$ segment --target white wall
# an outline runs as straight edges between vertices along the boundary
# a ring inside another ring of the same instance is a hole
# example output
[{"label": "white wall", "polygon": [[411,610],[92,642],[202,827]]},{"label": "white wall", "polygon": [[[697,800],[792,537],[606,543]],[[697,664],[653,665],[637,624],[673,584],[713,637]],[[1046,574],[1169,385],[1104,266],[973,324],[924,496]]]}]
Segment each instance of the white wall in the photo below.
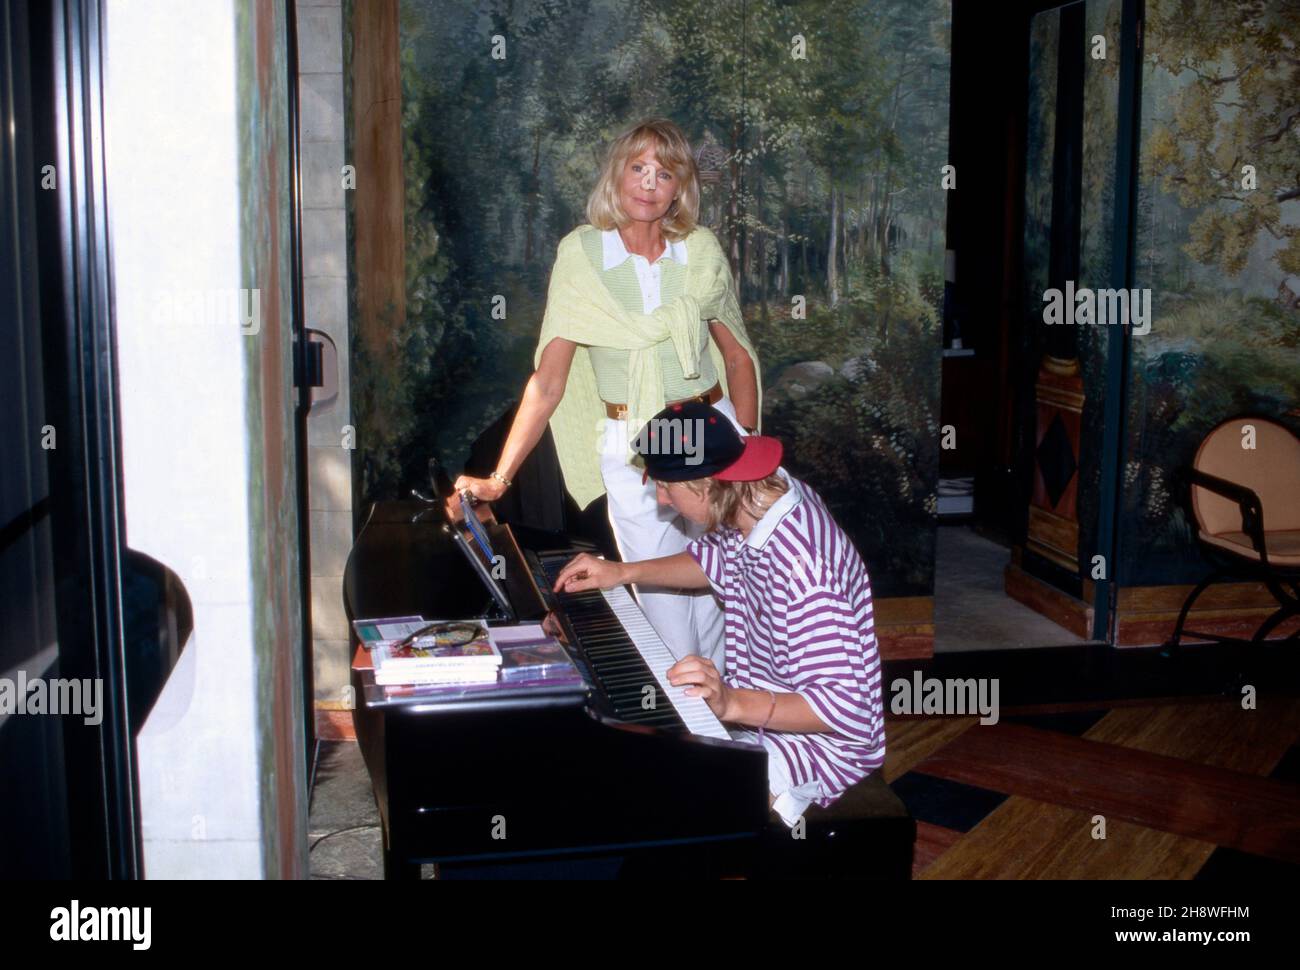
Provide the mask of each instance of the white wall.
[{"label": "white wall", "polygon": [[127,544],[161,561],[179,575],[194,606],[194,633],[137,742],[147,877],[261,877],[263,872],[256,741],[244,348],[247,337],[229,316],[169,310],[165,294],[237,290],[240,285],[240,209],[237,148],[235,10],[233,0],[111,0],[106,6],[106,150],[118,345]]}]

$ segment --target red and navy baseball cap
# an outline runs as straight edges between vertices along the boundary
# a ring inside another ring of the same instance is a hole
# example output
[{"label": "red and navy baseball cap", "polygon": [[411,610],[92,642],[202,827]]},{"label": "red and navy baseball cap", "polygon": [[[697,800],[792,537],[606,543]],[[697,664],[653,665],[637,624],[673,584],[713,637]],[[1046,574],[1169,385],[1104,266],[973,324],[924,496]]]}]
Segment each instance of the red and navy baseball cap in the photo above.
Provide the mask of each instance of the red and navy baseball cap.
[{"label": "red and navy baseball cap", "polygon": [[700,401],[688,401],[666,407],[645,425],[632,443],[632,447],[645,463],[643,482],[649,477],[668,482],[695,480],[710,477],[725,481],[752,481],[761,479],[777,471],[784,451],[780,440],[771,436],[742,435],[725,415],[712,406]]}]

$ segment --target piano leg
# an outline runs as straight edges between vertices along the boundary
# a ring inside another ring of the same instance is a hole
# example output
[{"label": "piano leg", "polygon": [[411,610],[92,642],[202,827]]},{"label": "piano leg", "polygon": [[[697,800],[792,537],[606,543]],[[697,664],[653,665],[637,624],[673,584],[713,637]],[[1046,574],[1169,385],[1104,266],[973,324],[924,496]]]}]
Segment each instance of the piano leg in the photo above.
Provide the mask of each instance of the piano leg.
[{"label": "piano leg", "polygon": [[389,833],[385,830],[383,842],[383,864],[384,876],[385,880],[417,881],[421,879],[421,864],[402,861],[400,854],[391,850]]}]

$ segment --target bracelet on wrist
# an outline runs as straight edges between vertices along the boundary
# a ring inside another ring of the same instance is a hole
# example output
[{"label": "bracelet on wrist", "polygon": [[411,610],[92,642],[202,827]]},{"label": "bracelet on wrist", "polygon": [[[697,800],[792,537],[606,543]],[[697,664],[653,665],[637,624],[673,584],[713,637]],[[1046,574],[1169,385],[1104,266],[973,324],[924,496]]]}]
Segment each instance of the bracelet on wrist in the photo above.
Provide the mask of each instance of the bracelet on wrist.
[{"label": "bracelet on wrist", "polygon": [[507,488],[511,486],[512,480],[505,477],[498,471],[495,470],[490,473],[489,477],[499,482]]},{"label": "bracelet on wrist", "polygon": [[759,741],[761,744],[767,727],[774,713],[777,699],[775,693],[770,690],[766,690],[772,700],[766,717],[759,727],[758,732]]}]

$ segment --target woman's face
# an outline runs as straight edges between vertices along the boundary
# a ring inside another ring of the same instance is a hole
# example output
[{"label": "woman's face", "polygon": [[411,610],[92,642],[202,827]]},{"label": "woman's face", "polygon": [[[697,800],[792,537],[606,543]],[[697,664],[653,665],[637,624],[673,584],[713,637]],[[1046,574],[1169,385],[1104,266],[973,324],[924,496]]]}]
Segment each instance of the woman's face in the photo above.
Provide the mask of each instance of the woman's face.
[{"label": "woman's face", "polygon": [[660,163],[653,148],[649,148],[639,156],[630,158],[625,164],[623,176],[619,184],[620,202],[625,213],[634,221],[653,222],[662,219],[670,207],[678,191],[678,181],[672,172]]},{"label": "woman's face", "polygon": [[689,521],[699,525],[708,525],[709,507],[707,493],[702,491],[698,493],[680,482],[666,482],[655,480],[657,504],[671,507]]}]

